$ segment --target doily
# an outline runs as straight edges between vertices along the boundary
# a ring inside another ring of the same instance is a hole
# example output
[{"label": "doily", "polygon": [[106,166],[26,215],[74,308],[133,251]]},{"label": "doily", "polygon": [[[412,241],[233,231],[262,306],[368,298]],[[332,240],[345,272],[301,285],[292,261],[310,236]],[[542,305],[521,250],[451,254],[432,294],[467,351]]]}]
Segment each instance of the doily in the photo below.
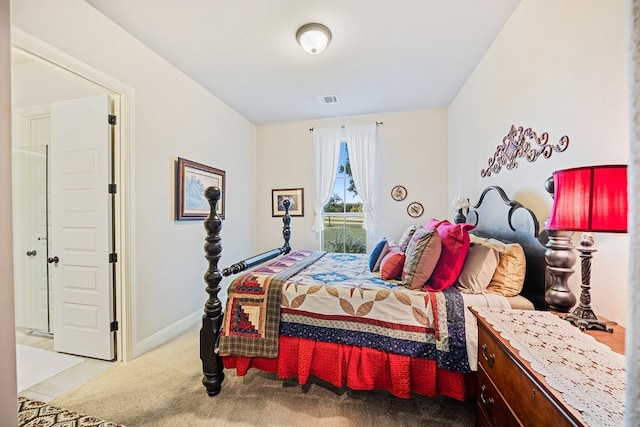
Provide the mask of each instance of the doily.
[{"label": "doily", "polygon": [[581,413],[586,424],[592,426],[624,426],[626,371],[626,360],[624,356],[614,352],[607,346],[597,341],[591,336],[582,332],[570,323],[549,312],[526,310],[508,310],[496,308],[478,307],[476,311],[519,351],[521,357],[530,363],[532,368],[544,377],[548,385],[559,392],[567,403]]}]

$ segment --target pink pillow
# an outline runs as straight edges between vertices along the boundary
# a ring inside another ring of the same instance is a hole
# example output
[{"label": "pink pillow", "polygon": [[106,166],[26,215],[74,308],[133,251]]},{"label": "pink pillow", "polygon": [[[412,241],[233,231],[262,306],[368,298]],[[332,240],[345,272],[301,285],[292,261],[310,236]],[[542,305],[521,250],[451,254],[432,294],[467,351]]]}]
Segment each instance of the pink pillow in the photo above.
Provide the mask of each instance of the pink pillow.
[{"label": "pink pillow", "polygon": [[384,257],[380,265],[380,271],[381,279],[386,280],[392,280],[400,277],[403,269],[405,258],[405,253],[396,245],[389,245],[389,252]]},{"label": "pink pillow", "polygon": [[438,291],[446,289],[450,287],[454,284],[462,270],[470,244],[469,231],[476,227],[471,224],[452,224],[447,220],[439,220],[431,219],[424,228],[436,227],[442,241],[442,251],[436,267],[426,285],[427,290]]}]

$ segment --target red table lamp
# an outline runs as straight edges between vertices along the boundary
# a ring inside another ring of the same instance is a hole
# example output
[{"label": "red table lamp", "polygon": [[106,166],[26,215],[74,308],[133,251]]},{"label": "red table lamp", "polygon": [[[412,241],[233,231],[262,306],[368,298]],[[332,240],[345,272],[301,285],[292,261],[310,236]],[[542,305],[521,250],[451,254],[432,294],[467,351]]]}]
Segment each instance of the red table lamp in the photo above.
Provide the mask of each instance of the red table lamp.
[{"label": "red table lamp", "polygon": [[628,211],[627,188],[627,165],[601,165],[560,170],[553,173],[554,185],[554,201],[550,218],[546,229],[553,230],[582,231],[580,245],[576,249],[580,252],[582,280],[580,302],[573,312],[565,318],[581,329],[597,329],[611,332],[612,330],[599,320],[591,308],[590,282],[592,253],[597,250],[593,248],[594,240],[591,232],[600,232],[623,233],[627,232],[627,215]]}]

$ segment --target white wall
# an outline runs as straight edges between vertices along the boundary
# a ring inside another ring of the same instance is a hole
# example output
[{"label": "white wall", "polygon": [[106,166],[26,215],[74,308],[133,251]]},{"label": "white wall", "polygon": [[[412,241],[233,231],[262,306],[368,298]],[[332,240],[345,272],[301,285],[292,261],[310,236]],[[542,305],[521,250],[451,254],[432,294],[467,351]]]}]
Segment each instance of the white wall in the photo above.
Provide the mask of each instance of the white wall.
[{"label": "white wall", "polygon": [[[261,252],[282,245],[282,218],[271,218],[271,189],[304,187],[305,205],[305,216],[292,218],[292,248],[297,249],[320,248],[312,228],[315,195],[312,135],[309,128],[384,122],[378,129],[379,137],[376,190],[374,194],[374,213],[379,229],[371,238],[373,245],[380,236],[398,240],[405,228],[411,224],[422,225],[433,217],[452,217],[447,191],[447,110],[429,110],[412,112],[341,118],[333,120],[291,123],[258,127],[257,134],[258,180],[257,195],[258,231],[258,244]],[[407,205],[414,200],[423,204],[425,211],[421,217],[416,219],[409,217],[406,211]],[[391,200],[391,189],[396,185],[403,185],[408,191],[408,197],[402,202]]]},{"label": "white wall", "polygon": [[[612,163],[629,163],[629,131],[627,77],[627,51],[624,0],[577,0],[523,0],[465,85],[449,108],[449,197],[460,194],[477,195],[481,189],[489,185],[501,185],[508,195],[531,207],[542,222],[550,213],[551,199],[544,189],[544,182],[554,170],[577,166]],[[627,323],[625,313],[629,244],[628,235],[596,234],[596,247],[592,267],[592,306],[596,313],[623,324]],[[550,142],[555,143],[564,135],[570,136],[570,146],[564,153],[554,153],[550,159],[541,158],[532,164],[521,158],[519,168],[480,179],[480,173],[512,125],[530,127],[539,134],[548,131]],[[576,297],[580,292],[580,262],[578,258],[570,284]]]},{"label": "white wall", "polygon": [[175,161],[179,156],[224,170],[227,175],[226,211],[229,218],[223,227],[224,250],[221,266],[255,253],[255,126],[90,6],[81,0],[21,0],[13,3],[12,21],[14,25],[84,63],[133,88],[133,142],[132,175],[133,215],[131,219],[132,259],[132,279],[130,285],[133,299],[132,314],[132,354],[136,356],[165,341],[185,327],[185,322],[199,319],[206,299],[203,277],[207,267],[203,252],[204,232],[202,221],[175,222]]},{"label": "white wall", "polygon": [[13,268],[11,193],[11,93],[10,0],[0,0],[0,156],[0,212],[0,233],[3,237],[0,241],[0,301],[3,301],[3,307],[0,311],[0,376],[0,425],[13,426],[17,425],[17,391],[14,313]]},{"label": "white wall", "polygon": [[101,94],[105,94],[106,90],[80,77],[69,72],[45,63],[34,60],[28,62],[24,62],[13,66],[12,88],[12,105],[14,110],[22,108],[44,105],[59,101]]}]

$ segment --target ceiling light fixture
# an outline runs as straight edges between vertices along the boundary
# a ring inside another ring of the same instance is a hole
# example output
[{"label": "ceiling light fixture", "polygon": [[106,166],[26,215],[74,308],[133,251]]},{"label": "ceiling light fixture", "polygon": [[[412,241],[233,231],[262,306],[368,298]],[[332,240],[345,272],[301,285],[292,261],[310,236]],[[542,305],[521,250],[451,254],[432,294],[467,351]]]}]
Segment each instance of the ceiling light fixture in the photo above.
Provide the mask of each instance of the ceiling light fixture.
[{"label": "ceiling light fixture", "polygon": [[331,39],[331,31],[324,25],[317,23],[308,23],[299,28],[296,33],[296,39],[305,51],[311,54],[320,54],[326,47]]}]

